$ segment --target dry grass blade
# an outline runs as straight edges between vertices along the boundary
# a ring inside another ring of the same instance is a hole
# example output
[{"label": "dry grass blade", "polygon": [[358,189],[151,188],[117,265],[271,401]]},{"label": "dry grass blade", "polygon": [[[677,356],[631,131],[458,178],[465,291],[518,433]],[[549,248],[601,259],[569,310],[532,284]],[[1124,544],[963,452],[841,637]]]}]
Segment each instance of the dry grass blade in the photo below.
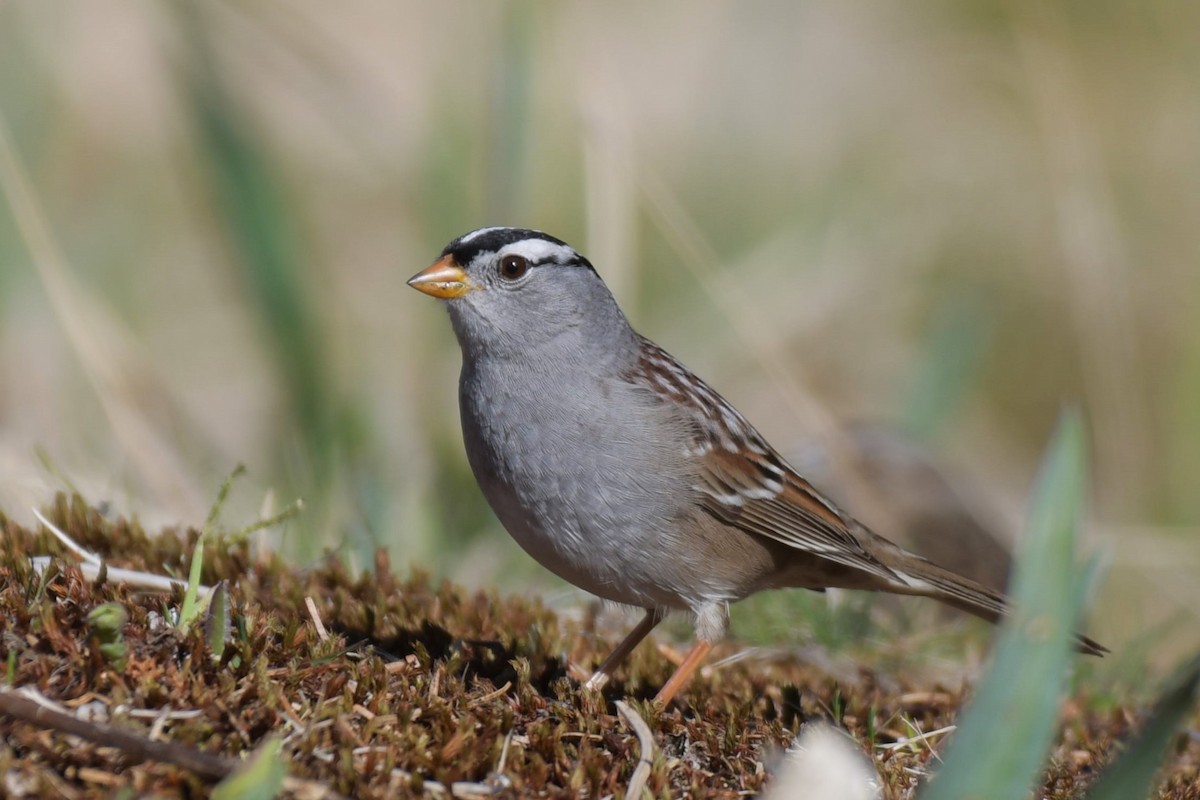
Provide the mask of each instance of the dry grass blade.
[{"label": "dry grass blade", "polygon": [[[131,462],[135,464],[148,485],[190,514],[200,511],[200,498],[183,465],[177,448],[147,421],[144,389],[153,383],[135,356],[132,338],[121,329],[114,315],[85,293],[72,275],[23,168],[4,117],[0,113],[0,188],[8,199],[15,221],[60,323],[93,386],[112,427]],[[154,397],[160,404],[165,397]]]},{"label": "dry grass blade", "polygon": [[[1103,155],[1095,112],[1090,108],[1080,75],[1069,17],[1050,4],[1032,4],[1018,17],[1014,42],[1026,74],[1053,200],[1053,223],[1061,253],[1061,266],[1068,280],[1067,307],[1076,334],[1097,450],[1110,458],[1099,460],[1098,480],[1108,509],[1120,516],[1143,491],[1149,459],[1147,444],[1153,441],[1147,421],[1153,418],[1146,400],[1143,357],[1135,316],[1134,274],[1128,269],[1130,249],[1123,236],[1117,197]],[[1045,32],[1058,30],[1059,36],[1047,37]]]},{"label": "dry grass blade", "polygon": [[652,732],[646,723],[639,714],[623,701],[616,701],[616,707],[620,716],[636,734],[639,742],[639,760],[631,778],[625,796],[627,800],[635,800],[641,796],[651,772],[654,743]]},{"label": "dry grass blade", "polygon": [[[95,580],[103,573],[106,580],[153,591],[170,591],[175,587],[186,587],[187,581],[144,571],[132,570],[104,565],[100,556],[88,550],[77,543],[65,532],[48,520],[36,507],[32,512],[37,519],[61,543],[83,560],[79,567],[82,574],[90,580]],[[48,567],[50,560],[49,556],[35,556],[30,559],[36,571],[43,572]],[[209,595],[211,587],[200,584],[196,588],[197,594],[202,597]]]},{"label": "dry grass blade", "polygon": [[318,609],[311,596],[305,596],[305,604],[311,618],[320,641],[324,642],[329,639],[329,635],[323,623]]},{"label": "dry grass blade", "polygon": [[39,522],[44,526],[65,546],[79,557],[86,563],[99,566],[101,562],[100,556],[80,546],[68,535],[48,520],[38,509],[34,508],[32,512]]}]

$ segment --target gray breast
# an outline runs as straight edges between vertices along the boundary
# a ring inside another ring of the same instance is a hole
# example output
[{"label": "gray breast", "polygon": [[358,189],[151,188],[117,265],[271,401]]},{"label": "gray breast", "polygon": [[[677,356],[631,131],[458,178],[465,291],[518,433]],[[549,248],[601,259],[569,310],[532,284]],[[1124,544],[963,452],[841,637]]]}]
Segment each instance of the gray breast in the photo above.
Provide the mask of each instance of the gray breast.
[{"label": "gray breast", "polygon": [[686,510],[691,491],[689,478],[667,465],[678,464],[686,438],[666,408],[643,391],[620,379],[588,375],[584,369],[557,371],[553,377],[528,367],[483,362],[464,365],[460,383],[460,404],[464,437],[470,464],[485,496],[507,530],[526,551],[546,567],[581,588],[613,601],[634,605],[687,606],[687,587],[673,586],[650,561],[662,557],[661,548],[670,545],[672,524]]}]

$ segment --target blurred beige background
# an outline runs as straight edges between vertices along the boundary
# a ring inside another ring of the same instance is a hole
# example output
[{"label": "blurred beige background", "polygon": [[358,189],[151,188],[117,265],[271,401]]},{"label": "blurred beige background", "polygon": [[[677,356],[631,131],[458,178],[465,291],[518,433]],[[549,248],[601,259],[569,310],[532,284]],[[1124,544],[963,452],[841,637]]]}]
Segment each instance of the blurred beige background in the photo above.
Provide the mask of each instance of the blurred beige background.
[{"label": "blurred beige background", "polygon": [[1091,630],[1121,642],[1148,630],[1195,643],[1200,562],[1200,6],[1191,3],[1035,2],[577,3],[205,3],[9,1],[0,5],[0,178],[0,504],[20,520],[68,481],[91,499],[150,522],[200,524],[223,476],[239,461],[251,469],[225,516],[231,526],[304,495],[310,510],[277,538],[303,561],[330,547],[363,564],[374,545],[474,584],[557,586],[514,548],[479,499],[461,453],[455,396],[459,354],[440,308],[403,286],[452,237],[487,223],[539,227],[572,242],[596,264],[638,326],[719,388],[781,449],[821,473],[865,519],[891,535],[904,534],[890,497],[836,472],[859,457],[860,423],[943,469],[954,496],[1004,542],[1014,538],[1044,442],[1063,403],[1083,406],[1093,431],[1095,493],[1087,544],[1112,562]]}]

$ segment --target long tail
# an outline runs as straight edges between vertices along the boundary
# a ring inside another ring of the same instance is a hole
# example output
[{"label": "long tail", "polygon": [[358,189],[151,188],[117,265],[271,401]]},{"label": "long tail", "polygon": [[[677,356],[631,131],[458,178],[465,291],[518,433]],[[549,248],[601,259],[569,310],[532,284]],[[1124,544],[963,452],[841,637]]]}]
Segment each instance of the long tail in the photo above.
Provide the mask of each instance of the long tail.
[{"label": "long tail", "polygon": [[[1009,606],[1006,596],[907,551],[881,537],[875,537],[875,542],[880,544],[875,555],[900,579],[889,581],[885,590],[894,593],[929,597],[996,624],[1007,615]],[[1086,636],[1075,634],[1077,650],[1086,654],[1100,656],[1110,652],[1107,648]]]}]

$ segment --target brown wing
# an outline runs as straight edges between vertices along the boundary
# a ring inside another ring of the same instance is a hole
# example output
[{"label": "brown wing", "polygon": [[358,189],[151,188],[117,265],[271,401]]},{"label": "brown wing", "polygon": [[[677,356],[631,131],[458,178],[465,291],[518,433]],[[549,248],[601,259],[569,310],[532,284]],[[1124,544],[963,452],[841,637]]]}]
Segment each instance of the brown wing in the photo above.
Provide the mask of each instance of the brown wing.
[{"label": "brown wing", "polygon": [[890,582],[900,577],[871,554],[852,528],[858,526],[818,493],[807,481],[797,474],[736,409],[674,358],[648,340],[643,340],[643,354],[634,378],[677,404],[690,420],[693,436],[687,452],[700,463],[697,488],[707,511],[728,524],[836,562],[872,573]]},{"label": "brown wing", "polygon": [[[707,511],[728,524],[880,578],[891,592],[931,597],[996,623],[1008,612],[1005,596],[907,551],[870,532],[835,507],[793,469],[729,403],[655,344],[643,339],[643,353],[632,379],[677,405],[688,419],[693,434],[686,453],[699,462],[697,490]],[[1086,637],[1077,635],[1077,648],[1083,652],[1101,656],[1108,649]]]},{"label": "brown wing", "polygon": [[[705,460],[701,473],[701,488],[705,508],[720,519],[743,530],[772,539],[799,550],[874,574],[890,583],[900,578],[866,549],[862,540],[852,530],[853,523],[827,501],[805,480],[797,474],[773,450],[765,454],[749,451],[738,453],[713,450]],[[752,475],[762,476],[771,472],[774,477],[761,477],[746,479]]]}]

